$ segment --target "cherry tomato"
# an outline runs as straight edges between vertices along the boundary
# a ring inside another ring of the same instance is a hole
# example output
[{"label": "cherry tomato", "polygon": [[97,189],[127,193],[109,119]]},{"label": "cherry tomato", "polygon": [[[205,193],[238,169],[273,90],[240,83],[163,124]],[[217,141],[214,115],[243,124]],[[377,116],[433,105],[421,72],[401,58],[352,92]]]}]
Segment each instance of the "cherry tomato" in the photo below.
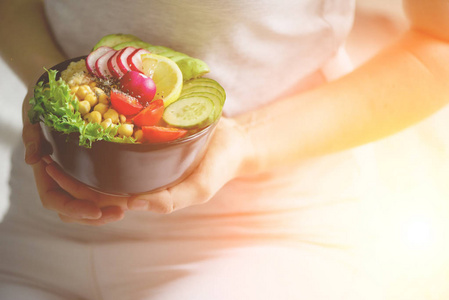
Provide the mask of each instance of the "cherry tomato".
[{"label": "cherry tomato", "polygon": [[140,126],[138,127],[156,125],[160,120],[163,114],[164,110],[164,104],[163,100],[159,99],[151,102],[150,103],[147,107],[142,110],[132,119],[135,125]]},{"label": "cherry tomato", "polygon": [[112,107],[119,113],[127,116],[134,115],[140,112],[143,108],[142,104],[135,98],[131,96],[117,90],[113,89],[110,96],[111,100]]},{"label": "cherry tomato", "polygon": [[151,143],[154,143],[167,142],[175,140],[187,134],[187,130],[183,129],[174,128],[170,128],[158,126],[143,126],[142,129],[143,134],[143,138],[147,141]]}]

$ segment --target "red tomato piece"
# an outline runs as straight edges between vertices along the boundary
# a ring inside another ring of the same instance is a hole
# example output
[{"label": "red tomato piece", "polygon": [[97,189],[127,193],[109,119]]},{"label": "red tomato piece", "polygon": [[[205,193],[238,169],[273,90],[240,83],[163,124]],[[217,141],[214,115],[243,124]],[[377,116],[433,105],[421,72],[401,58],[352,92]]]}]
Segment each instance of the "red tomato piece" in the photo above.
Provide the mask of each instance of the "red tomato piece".
[{"label": "red tomato piece", "polygon": [[164,104],[163,100],[159,99],[151,102],[150,103],[147,107],[142,110],[132,119],[134,124],[140,127],[145,126],[150,126],[155,125],[159,122],[162,117],[164,110]]},{"label": "red tomato piece", "polygon": [[114,109],[119,113],[127,116],[134,115],[140,112],[143,108],[142,104],[135,98],[122,92],[113,89],[110,96],[111,100],[111,104]]},{"label": "red tomato piece", "polygon": [[172,141],[182,137],[187,134],[187,130],[183,129],[174,128],[170,128],[158,126],[143,126],[142,129],[143,134],[143,138],[147,141],[151,143],[155,143],[166,142]]}]

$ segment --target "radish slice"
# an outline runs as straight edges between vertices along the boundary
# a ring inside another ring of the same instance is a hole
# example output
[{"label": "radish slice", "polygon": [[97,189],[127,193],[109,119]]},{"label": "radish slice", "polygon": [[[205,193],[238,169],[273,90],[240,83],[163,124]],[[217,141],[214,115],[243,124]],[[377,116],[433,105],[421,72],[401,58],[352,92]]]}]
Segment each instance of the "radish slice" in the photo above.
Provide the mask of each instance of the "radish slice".
[{"label": "radish slice", "polygon": [[116,51],[114,55],[110,57],[107,63],[108,68],[111,74],[118,79],[122,77],[124,74],[120,69],[118,66],[117,61],[117,57],[120,51]]},{"label": "radish slice", "polygon": [[118,66],[123,73],[125,74],[130,71],[131,71],[131,67],[128,65],[127,60],[127,59],[131,53],[132,53],[137,49],[133,47],[127,47],[120,50],[117,56],[117,62]]},{"label": "radish slice", "polygon": [[111,48],[106,46],[101,46],[94,51],[89,54],[86,59],[86,67],[90,74],[99,76],[97,74],[95,65],[97,60],[104,54],[114,49]]},{"label": "radish slice", "polygon": [[139,48],[129,55],[127,59],[127,62],[131,69],[131,70],[139,72],[142,72],[142,62],[141,55],[144,54],[149,53],[151,52],[147,50],[142,48]]},{"label": "radish slice", "polygon": [[111,72],[110,72],[107,63],[108,65],[108,61],[116,52],[116,50],[115,50],[111,49],[113,50],[107,52],[104,54],[99,58],[97,60],[95,64],[96,72],[97,72],[99,77],[106,79],[108,77],[112,76]]}]

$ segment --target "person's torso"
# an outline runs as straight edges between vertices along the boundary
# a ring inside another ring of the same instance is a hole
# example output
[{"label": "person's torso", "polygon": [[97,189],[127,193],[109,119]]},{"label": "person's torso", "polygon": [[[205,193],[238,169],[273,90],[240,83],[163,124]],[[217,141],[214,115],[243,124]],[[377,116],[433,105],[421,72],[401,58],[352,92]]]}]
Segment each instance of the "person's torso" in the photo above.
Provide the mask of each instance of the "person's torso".
[{"label": "person's torso", "polygon": [[[306,88],[312,77],[337,54],[351,26],[354,5],[352,0],[317,1],[313,0],[247,1],[130,1],[46,0],[46,10],[53,30],[58,41],[69,57],[87,54],[95,43],[103,36],[110,33],[131,33],[152,44],[167,46],[201,59],[209,64],[211,72],[208,76],[215,78],[225,87],[228,96],[225,111],[228,115],[235,115],[261,106],[296,88]],[[77,236],[107,236],[168,238],[177,237],[226,236],[264,234],[293,234],[301,226],[301,218],[297,216],[308,207],[337,202],[351,197],[357,175],[357,167],[353,158],[348,152],[302,163],[298,165],[253,177],[232,180],[208,203],[184,209],[169,215],[159,215],[148,212],[128,212],[124,220],[99,228],[88,228],[62,224],[54,212],[50,212],[41,207],[37,195],[28,188],[22,189],[25,178],[19,174],[26,169],[17,164],[12,178],[13,198],[11,217],[20,215],[24,223],[45,219],[36,228],[66,232],[75,227],[73,234]],[[16,154],[15,159],[22,159],[21,155]]]}]

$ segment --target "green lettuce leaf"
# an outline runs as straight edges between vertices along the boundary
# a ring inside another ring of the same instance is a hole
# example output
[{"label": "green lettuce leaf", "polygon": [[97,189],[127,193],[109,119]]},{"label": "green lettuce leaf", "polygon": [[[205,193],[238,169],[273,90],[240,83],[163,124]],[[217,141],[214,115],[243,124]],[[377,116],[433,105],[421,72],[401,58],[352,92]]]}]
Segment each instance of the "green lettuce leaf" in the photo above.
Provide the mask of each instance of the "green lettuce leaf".
[{"label": "green lettuce leaf", "polygon": [[56,80],[57,70],[47,70],[49,83],[40,82],[35,86],[34,95],[30,100],[31,110],[27,113],[31,123],[35,123],[42,122],[49,127],[64,134],[79,133],[79,145],[90,148],[93,142],[102,140],[123,143],[133,143],[136,141],[132,138],[128,138],[116,137],[119,125],[111,126],[105,130],[98,124],[85,122],[78,110],[78,101],[75,96],[70,93],[70,88],[62,79]]}]

